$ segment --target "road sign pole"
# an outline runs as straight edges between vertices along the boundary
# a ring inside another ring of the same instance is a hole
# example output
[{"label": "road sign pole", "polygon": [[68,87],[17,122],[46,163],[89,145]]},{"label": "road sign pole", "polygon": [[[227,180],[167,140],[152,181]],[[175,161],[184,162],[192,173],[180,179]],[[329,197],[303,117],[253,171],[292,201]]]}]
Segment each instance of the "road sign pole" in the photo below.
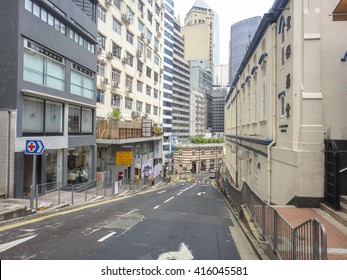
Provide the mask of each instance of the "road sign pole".
[{"label": "road sign pole", "polygon": [[38,192],[36,184],[36,173],[37,175],[36,169],[36,165],[37,159],[36,161],[36,156],[34,153],[33,158],[33,164],[32,181],[33,191],[34,191],[36,203],[36,210],[38,206]]}]

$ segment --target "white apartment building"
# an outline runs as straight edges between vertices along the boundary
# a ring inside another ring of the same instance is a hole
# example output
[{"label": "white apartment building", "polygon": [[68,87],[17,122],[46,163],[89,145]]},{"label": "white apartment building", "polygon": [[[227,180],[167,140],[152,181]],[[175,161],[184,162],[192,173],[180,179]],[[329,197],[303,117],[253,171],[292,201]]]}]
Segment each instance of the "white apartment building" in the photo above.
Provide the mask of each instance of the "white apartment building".
[{"label": "white apartment building", "polygon": [[[100,0],[97,11],[98,19],[98,32],[97,97],[97,134],[98,156],[98,171],[111,170],[113,181],[120,174],[126,178],[133,179],[135,175],[142,178],[143,174],[143,162],[152,166],[152,170],[158,170],[158,165],[162,164],[162,136],[154,132],[153,127],[162,128],[163,84],[162,76],[163,70],[163,0]],[[132,155],[122,166],[119,160],[122,155]],[[119,112],[119,120],[112,120],[110,114],[115,111]],[[155,178],[160,174],[154,174]]]},{"label": "white apartment building", "polygon": [[[347,48],[347,21],[333,21],[332,13],[339,2],[338,0],[326,1],[309,0],[305,1],[283,0],[276,0],[270,12],[265,14],[239,70],[226,99],[225,112],[225,120],[226,150],[225,161],[227,184],[231,184],[239,190],[247,186],[264,201],[273,204],[291,204],[299,206],[318,206],[330,191],[329,179],[332,175],[341,179],[343,167],[341,162],[341,170],[330,170],[331,163],[327,160],[327,151],[330,146],[346,146],[347,132],[346,63],[342,60]],[[341,192],[347,192],[346,186],[341,185]]]}]

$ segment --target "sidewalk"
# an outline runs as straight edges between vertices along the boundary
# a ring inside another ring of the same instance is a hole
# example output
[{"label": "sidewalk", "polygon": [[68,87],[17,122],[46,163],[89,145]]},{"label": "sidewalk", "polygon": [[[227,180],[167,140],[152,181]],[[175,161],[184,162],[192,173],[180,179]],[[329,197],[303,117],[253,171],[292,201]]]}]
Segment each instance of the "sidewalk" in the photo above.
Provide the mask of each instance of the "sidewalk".
[{"label": "sidewalk", "polygon": [[291,226],[295,227],[301,224],[310,219],[314,219],[315,218],[321,221],[325,226],[327,234],[327,242],[328,260],[347,260],[347,227],[342,224],[338,222],[332,217],[325,212],[320,209],[316,208],[298,208],[287,206],[280,206],[276,208],[282,217],[286,219],[286,220]]}]

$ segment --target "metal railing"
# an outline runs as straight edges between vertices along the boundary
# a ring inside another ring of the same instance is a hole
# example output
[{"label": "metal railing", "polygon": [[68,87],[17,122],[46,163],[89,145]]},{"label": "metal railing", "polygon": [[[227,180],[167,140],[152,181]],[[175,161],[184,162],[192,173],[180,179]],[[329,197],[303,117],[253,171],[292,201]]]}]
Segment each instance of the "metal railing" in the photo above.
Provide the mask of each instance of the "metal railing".
[{"label": "metal railing", "polygon": [[54,205],[67,204],[77,205],[93,199],[99,196],[110,197],[130,191],[136,191],[143,188],[148,188],[159,182],[161,179],[159,175],[158,178],[137,180],[125,178],[118,181],[113,181],[107,180],[103,181],[97,180],[92,180],[77,184],[69,184],[62,186],[60,182],[55,182],[43,184],[39,184],[35,186],[31,186],[30,197],[30,209],[40,210]]},{"label": "metal railing", "polygon": [[271,248],[276,252],[280,259],[287,260],[327,260],[327,239],[325,226],[318,219],[311,219],[294,228],[289,222],[284,219],[276,209],[263,201],[246,185],[241,189],[236,189],[226,180],[218,184],[227,199],[233,203],[237,211],[241,211],[242,206],[246,206],[252,216],[252,218],[262,232],[263,236],[268,242]]}]

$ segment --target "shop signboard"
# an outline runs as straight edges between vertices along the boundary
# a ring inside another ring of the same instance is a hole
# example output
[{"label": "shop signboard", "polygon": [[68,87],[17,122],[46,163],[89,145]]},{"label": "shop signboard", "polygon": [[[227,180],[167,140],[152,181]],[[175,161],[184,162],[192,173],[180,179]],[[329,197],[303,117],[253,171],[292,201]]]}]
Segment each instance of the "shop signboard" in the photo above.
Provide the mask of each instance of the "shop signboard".
[{"label": "shop signboard", "polygon": [[132,151],[117,151],[116,154],[116,165],[119,166],[131,166],[132,164],[132,159],[133,155]]}]

